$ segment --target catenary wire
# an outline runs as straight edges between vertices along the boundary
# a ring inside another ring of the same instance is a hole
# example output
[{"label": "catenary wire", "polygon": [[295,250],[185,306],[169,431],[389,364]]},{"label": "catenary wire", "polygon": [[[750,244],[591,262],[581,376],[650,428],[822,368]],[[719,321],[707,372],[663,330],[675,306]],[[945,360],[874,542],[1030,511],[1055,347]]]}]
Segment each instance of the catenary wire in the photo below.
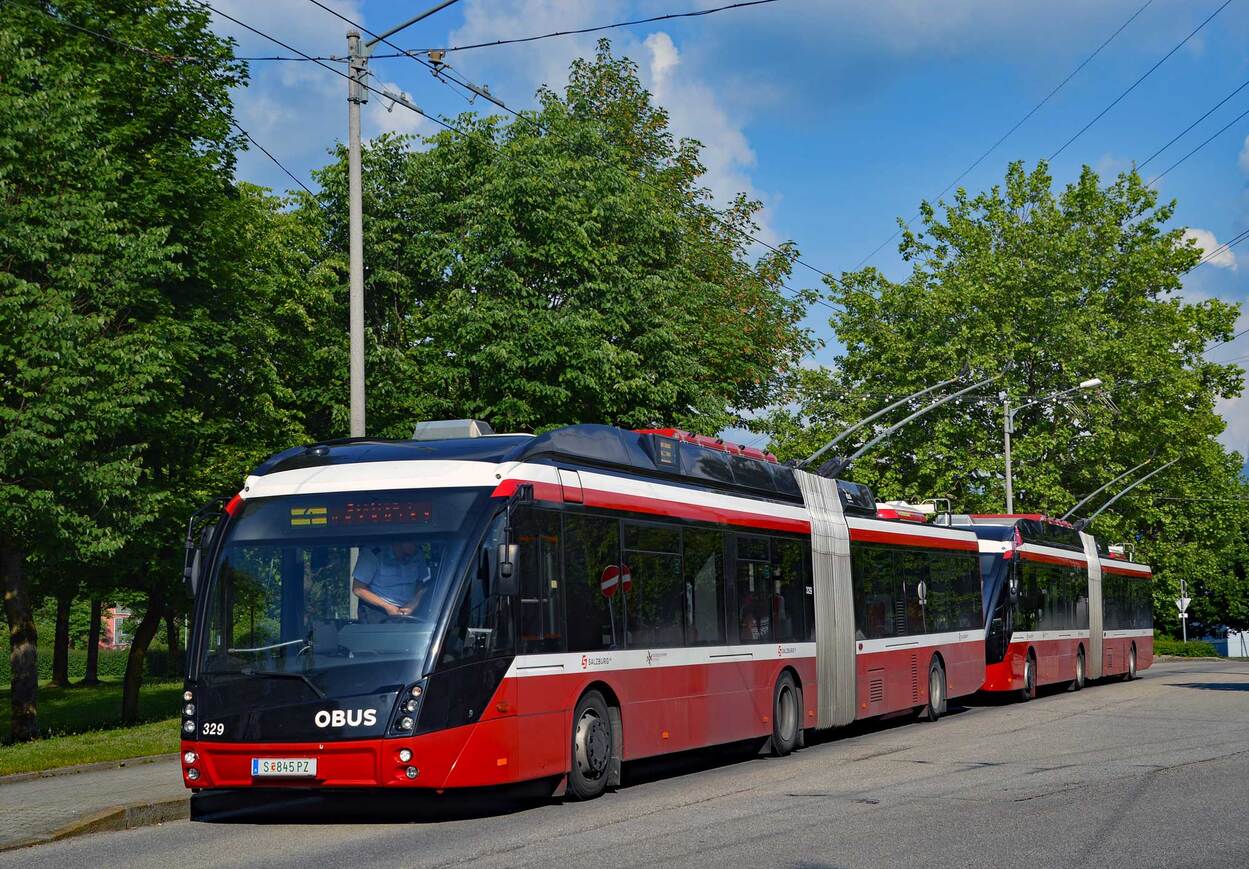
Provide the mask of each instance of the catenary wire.
[{"label": "catenary wire", "polygon": [[[1125,29],[1152,4],[1153,0],[1147,0],[1105,40],[1040,101],[967,167],[934,198],[938,200],[986,159],[1018,129],[1044,106],[1089,63],[1094,59]],[[893,234],[878,245],[875,249],[856,264],[855,269],[859,269],[902,232],[900,226]],[[923,213],[918,212],[904,223],[908,226]]]},{"label": "catenary wire", "polygon": [[231,118],[231,124],[283,172],[300,187],[317,201],[315,192],[291,171],[245,129]]},{"label": "catenary wire", "polygon": [[1161,58],[1139,77],[1061,146],[1049,156],[1048,161],[1052,162],[1056,158],[1106,114],[1112,109],[1163,64],[1167,60],[1186,44],[1224,9],[1233,1],[1225,0],[1222,4]]},{"label": "catenary wire", "polygon": [[[450,75],[445,65],[437,66],[413,54],[405,53],[405,55],[430,70],[438,81],[449,87],[453,83],[490,102],[518,119],[535,127],[540,133],[554,135],[536,120],[510,106],[484,89]],[[799,264],[840,285],[840,280],[829,273],[814,266],[797,257],[793,257],[783,250],[724,220],[723,214],[712,209],[708,209],[717,223],[742,237],[785,257],[795,264]],[[307,1],[364,33],[368,33],[387,45],[399,49],[388,39],[382,38],[357,22],[318,0]],[[814,302],[839,313],[845,313],[844,310],[817,297]],[[465,135],[463,131],[444,121],[439,122],[450,130]],[[782,287],[796,296],[796,291],[781,282]],[[638,177],[642,183],[654,187],[647,179]]]},{"label": "catenary wire", "polygon": [[1182,131],[1136,166],[1138,171],[1143,168],[1165,151],[1238,93],[1249,86],[1249,80],[1246,80],[1190,124]]},{"label": "catenary wire", "polygon": [[[197,4],[247,30],[272,42],[289,51],[293,52],[303,58],[314,63],[351,82],[352,76],[327,64],[283,41],[217,9],[204,0],[192,0]],[[444,120],[427,113],[404,99],[395,103],[441,126],[447,130],[462,135],[469,134]],[[392,95],[387,94],[363,81],[358,81],[359,86],[386,99],[393,99]],[[777,283],[796,297],[799,293],[781,282]],[[816,302],[837,311],[838,309],[818,298]],[[727,227],[735,228],[721,220],[721,224]],[[321,6],[316,0],[311,1]]]},{"label": "catenary wire", "polygon": [[400,49],[393,54],[374,55],[378,58],[391,58],[438,50],[445,52],[463,51],[473,49],[531,42],[550,38],[584,34],[663,21],[706,16],[729,10],[770,4],[778,0],[749,0],[709,9],[677,13],[671,13],[652,17],[565,31],[558,31],[526,37],[503,39],[486,42],[447,47],[439,49],[423,49],[408,51]]}]

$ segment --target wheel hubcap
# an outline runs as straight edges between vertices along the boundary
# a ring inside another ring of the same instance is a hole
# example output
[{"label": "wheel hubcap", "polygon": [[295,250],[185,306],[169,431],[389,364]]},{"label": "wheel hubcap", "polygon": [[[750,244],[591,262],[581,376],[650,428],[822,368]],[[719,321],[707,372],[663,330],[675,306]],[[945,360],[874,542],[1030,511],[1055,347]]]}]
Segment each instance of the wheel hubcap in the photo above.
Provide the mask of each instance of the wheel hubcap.
[{"label": "wheel hubcap", "polygon": [[593,711],[587,710],[578,722],[575,740],[575,752],[579,771],[587,778],[598,779],[606,769],[610,758],[611,742],[609,728]]}]

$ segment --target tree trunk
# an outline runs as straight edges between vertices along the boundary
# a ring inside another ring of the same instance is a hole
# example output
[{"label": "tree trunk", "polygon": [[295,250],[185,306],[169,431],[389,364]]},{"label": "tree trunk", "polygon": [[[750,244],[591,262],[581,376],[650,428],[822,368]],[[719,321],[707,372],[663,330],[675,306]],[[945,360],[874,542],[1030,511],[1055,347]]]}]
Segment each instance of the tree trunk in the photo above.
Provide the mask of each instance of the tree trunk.
[{"label": "tree trunk", "polygon": [[128,656],[123,688],[122,722],[127,725],[136,723],[139,718],[139,696],[143,679],[146,654],[151,642],[155,636],[162,621],[165,607],[165,592],[159,589],[150,594],[147,607],[142,619],[132,638]]},{"label": "tree trunk", "polygon": [[168,656],[170,672],[165,675],[169,677],[175,677],[182,678],[185,674],[185,669],[180,648],[180,641],[179,630],[175,611],[170,607],[166,612],[165,618],[167,637]]},{"label": "tree trunk", "polygon": [[66,592],[57,597],[57,603],[54,640],[51,684],[58,687],[68,687],[69,683],[68,665],[69,651],[69,626],[70,612],[73,598],[71,593]]},{"label": "tree trunk", "polygon": [[3,576],[5,610],[10,633],[11,701],[10,739],[15,742],[32,740],[38,738],[37,709],[37,634],[30,603],[29,591],[24,573],[24,554],[10,541],[0,541],[0,572]]},{"label": "tree trunk", "polygon": [[97,598],[93,598],[91,602],[91,621],[89,629],[85,672],[82,685],[94,686],[99,684],[98,675],[98,656],[100,640],[102,615],[102,602]]}]

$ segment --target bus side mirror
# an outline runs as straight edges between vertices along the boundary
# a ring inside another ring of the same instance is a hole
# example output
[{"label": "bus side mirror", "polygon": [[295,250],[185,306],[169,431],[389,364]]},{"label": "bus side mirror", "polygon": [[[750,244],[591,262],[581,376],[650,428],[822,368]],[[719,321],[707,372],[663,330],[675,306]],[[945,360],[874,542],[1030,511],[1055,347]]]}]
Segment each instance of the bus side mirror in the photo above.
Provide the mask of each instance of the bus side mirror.
[{"label": "bus side mirror", "polygon": [[495,560],[492,593],[502,596],[516,596],[519,592],[519,545],[512,543],[503,543],[498,545]]},{"label": "bus side mirror", "polygon": [[184,566],[184,580],[190,597],[194,599],[198,590],[202,572],[203,554],[208,551],[212,541],[214,526],[209,526],[201,529],[198,545],[192,543],[188,536],[186,558]]},{"label": "bus side mirror", "polygon": [[1019,595],[1019,585],[1017,577],[1011,577],[1009,584],[1009,588],[1010,598],[1012,602],[1017,602]]}]

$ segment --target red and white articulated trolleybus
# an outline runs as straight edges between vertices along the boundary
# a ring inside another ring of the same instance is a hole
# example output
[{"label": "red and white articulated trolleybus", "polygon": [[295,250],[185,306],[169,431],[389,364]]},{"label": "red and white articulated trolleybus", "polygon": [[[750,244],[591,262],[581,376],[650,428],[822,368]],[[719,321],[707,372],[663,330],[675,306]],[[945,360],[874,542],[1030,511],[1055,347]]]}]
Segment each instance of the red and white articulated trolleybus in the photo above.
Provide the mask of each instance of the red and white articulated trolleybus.
[{"label": "red and white articulated trolleybus", "polygon": [[969,531],[879,518],[867,488],[795,471],[760,452],[673,430],[629,431],[598,425],[576,425],[537,436],[480,434],[481,425],[465,422],[460,436],[405,441],[349,440],[290,449],[262,463],[228,504],[199,513],[188,532],[188,576],[196,601],[183,720],[183,771],[188,788],[305,787],[454,788],[546,779],[580,798],[592,797],[619,780],[622,760],[756,738],[781,755],[800,745],[807,730],[910,709],[939,717],[948,698],[973,693],[983,682],[984,635],[976,536]]},{"label": "red and white articulated trolleybus", "polygon": [[1068,683],[1078,691],[1088,679],[1117,675],[1130,679],[1152,664],[1152,637],[1151,572],[1148,566],[1110,557],[1104,547],[1066,522],[1037,515],[939,516],[943,526],[967,528],[978,536],[981,555],[986,629],[986,671],[984,691],[1018,693],[1022,700],[1032,699],[1040,685]]}]

